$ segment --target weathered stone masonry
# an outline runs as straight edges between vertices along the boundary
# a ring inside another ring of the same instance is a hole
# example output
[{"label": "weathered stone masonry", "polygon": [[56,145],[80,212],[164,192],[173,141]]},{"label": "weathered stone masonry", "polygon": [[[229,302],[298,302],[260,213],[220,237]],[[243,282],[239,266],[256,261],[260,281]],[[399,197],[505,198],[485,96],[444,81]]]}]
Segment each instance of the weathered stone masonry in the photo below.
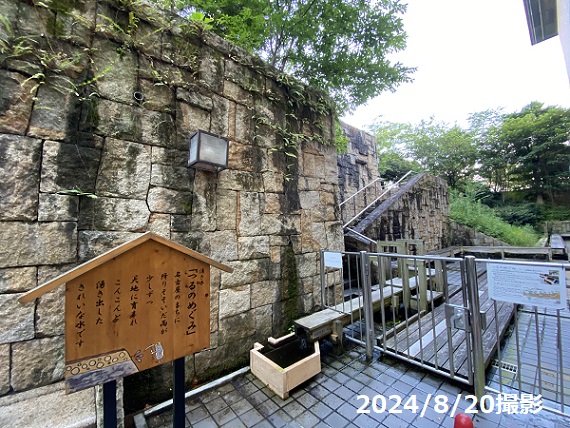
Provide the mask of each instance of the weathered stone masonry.
[{"label": "weathered stone masonry", "polygon": [[[235,268],[232,274],[213,270],[211,289],[211,349],[188,358],[188,378],[205,378],[244,362],[253,343],[283,332],[295,316],[312,310],[319,304],[318,249],[343,250],[343,237],[338,215],[337,161],[331,110],[313,108],[325,104],[322,96],[302,87],[293,94],[289,88],[301,85],[275,72],[241,50],[179,18],[158,14],[150,7],[125,1],[47,1],[48,8],[28,1],[0,0],[0,12],[12,26],[0,25],[0,37],[12,47],[0,57],[0,329],[0,394],[8,394],[57,382],[63,378],[63,286],[24,306],[16,300],[26,291],[146,231],[153,231]],[[231,138],[229,168],[216,174],[187,169],[187,136],[198,128]],[[286,132],[303,135],[296,150],[284,144]]]}]

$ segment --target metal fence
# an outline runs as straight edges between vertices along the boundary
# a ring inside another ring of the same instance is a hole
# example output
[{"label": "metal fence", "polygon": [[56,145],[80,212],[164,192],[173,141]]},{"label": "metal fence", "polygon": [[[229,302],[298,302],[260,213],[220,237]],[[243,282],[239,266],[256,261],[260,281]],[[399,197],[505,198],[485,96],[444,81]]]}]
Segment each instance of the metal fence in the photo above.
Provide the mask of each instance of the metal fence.
[{"label": "metal fence", "polygon": [[[375,348],[386,354],[473,387],[476,396],[482,397],[486,390],[502,394],[528,394],[542,398],[544,408],[562,414],[570,412],[570,353],[564,350],[570,346],[570,313],[565,300],[563,309],[540,309],[531,298],[522,302],[515,299],[495,299],[503,279],[512,269],[515,289],[521,287],[527,271],[537,275],[541,272],[568,272],[568,264],[477,259],[473,256],[459,257],[416,256],[386,253],[352,252],[332,253],[323,252],[321,260],[323,308],[341,313],[345,337],[366,347],[368,358],[372,357]],[[540,290],[531,291],[540,302]]]}]

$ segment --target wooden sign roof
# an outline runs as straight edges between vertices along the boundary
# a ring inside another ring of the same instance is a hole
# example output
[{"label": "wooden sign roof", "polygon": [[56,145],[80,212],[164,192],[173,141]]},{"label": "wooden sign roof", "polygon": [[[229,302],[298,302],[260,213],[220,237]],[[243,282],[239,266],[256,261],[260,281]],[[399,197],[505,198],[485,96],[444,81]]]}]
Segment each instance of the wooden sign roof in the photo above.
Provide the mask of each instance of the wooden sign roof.
[{"label": "wooden sign roof", "polygon": [[20,300],[24,302],[30,301],[62,284],[66,283],[65,306],[65,374],[68,390],[72,392],[103,383],[177,359],[210,347],[210,265],[229,272],[233,270],[194,251],[151,233],[147,233],[75,268],[27,293]]},{"label": "wooden sign roof", "polygon": [[44,294],[96,267],[101,265],[112,259],[149,240],[153,240],[204,262],[227,272],[233,272],[232,268],[216,261],[188,248],[160,236],[151,232],[147,232],[141,236],[125,243],[84,263],[69,271],[29,291],[19,298],[20,303],[30,302]]}]

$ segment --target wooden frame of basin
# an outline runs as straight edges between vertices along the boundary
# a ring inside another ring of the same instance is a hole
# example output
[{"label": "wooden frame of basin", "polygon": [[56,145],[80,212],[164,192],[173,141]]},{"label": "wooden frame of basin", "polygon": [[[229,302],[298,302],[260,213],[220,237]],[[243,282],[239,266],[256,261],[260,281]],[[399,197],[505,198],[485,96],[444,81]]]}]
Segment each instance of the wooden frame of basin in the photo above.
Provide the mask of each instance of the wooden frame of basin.
[{"label": "wooden frame of basin", "polygon": [[321,372],[320,351],[318,341],[314,341],[314,353],[285,368],[281,367],[261,353],[264,346],[256,342],[250,352],[250,369],[253,374],[273,391],[282,399],[288,399],[290,391],[294,388],[317,374]]}]

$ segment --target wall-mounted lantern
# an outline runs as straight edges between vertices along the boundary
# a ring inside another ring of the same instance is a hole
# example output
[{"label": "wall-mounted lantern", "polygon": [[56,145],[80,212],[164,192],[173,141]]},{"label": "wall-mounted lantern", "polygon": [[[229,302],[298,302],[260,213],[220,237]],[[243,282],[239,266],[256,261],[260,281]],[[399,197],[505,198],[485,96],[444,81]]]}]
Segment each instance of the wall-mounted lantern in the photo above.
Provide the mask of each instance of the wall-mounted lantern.
[{"label": "wall-mounted lantern", "polygon": [[229,139],[201,130],[199,130],[190,136],[189,145],[189,150],[188,167],[211,171],[219,171],[227,168],[228,163]]}]

